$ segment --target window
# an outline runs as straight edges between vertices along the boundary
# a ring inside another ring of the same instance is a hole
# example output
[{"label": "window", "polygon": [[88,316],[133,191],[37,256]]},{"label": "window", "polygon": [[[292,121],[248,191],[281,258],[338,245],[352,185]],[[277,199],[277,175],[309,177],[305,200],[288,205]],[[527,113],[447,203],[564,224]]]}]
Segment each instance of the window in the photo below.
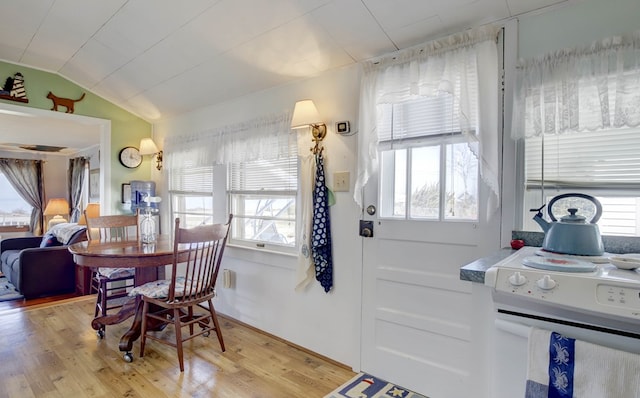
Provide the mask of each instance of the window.
[{"label": "window", "polygon": [[478,220],[478,162],[460,131],[459,125],[454,117],[454,103],[451,95],[444,93],[434,97],[422,98],[399,104],[380,105],[378,125],[380,160],[380,208],[382,217],[421,220]]},{"label": "window", "polygon": [[604,130],[586,133],[531,137],[525,140],[525,173],[526,179],[525,196],[525,224],[527,229],[538,230],[528,219],[534,215],[527,210],[539,207],[558,194],[576,192],[589,194],[597,198],[603,206],[603,214],[598,224],[602,234],[615,235],[640,236],[640,157],[636,148],[640,148],[640,129],[634,128]]},{"label": "window", "polygon": [[250,247],[257,247],[286,252],[295,252],[296,210],[297,181],[298,175],[297,146],[291,145],[290,158],[233,163],[229,169],[229,187],[228,191],[231,211],[234,216],[231,232],[230,243]]},{"label": "window", "polygon": [[32,207],[20,196],[2,173],[0,173],[0,226],[14,226],[18,225],[23,226],[29,226],[30,222]]},{"label": "window", "polygon": [[575,192],[588,194],[598,198],[603,207],[603,214],[598,224],[602,234],[640,236],[640,157],[637,152],[640,147],[640,65],[637,48],[637,35],[631,34],[626,36],[610,37],[584,48],[569,49],[521,62],[517,69],[512,138],[524,138],[524,190],[523,225],[525,229],[538,230],[530,221],[532,214],[527,210],[540,207],[556,194]]},{"label": "window", "polygon": [[296,200],[298,185],[297,135],[291,132],[291,113],[285,113],[260,117],[240,123],[189,135],[168,136],[165,142],[166,154],[165,166],[169,173],[169,188],[171,196],[171,210],[173,215],[186,219],[189,226],[214,222],[226,222],[229,213],[234,214],[228,244],[284,253],[296,253]]},{"label": "window", "polygon": [[215,166],[207,166],[205,167],[186,167],[171,173],[169,184],[169,191],[171,203],[171,208],[172,220],[179,217],[181,222],[181,227],[188,228],[203,224],[212,223],[214,214],[214,184],[215,180],[214,176]]}]

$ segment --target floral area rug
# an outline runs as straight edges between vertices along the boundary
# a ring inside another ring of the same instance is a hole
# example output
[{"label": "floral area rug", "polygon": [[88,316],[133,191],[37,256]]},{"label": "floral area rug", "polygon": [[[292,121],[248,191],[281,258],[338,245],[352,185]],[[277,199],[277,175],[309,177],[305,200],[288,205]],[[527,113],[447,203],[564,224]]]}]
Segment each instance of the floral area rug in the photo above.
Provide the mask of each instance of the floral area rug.
[{"label": "floral area rug", "polygon": [[418,394],[407,389],[365,373],[360,373],[329,394],[324,398],[428,398],[423,395]]},{"label": "floral area rug", "polygon": [[4,277],[0,277],[0,301],[7,301],[12,300],[21,299],[24,297],[17,290],[14,285],[11,284],[6,277],[2,276]]}]

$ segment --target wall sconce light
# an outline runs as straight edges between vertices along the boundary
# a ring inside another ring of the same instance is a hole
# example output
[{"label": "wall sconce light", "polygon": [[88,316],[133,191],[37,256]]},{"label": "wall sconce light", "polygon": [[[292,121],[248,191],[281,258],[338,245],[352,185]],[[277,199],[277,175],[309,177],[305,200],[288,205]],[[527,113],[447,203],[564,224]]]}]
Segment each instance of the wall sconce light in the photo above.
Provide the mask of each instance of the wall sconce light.
[{"label": "wall sconce light", "polygon": [[47,229],[49,229],[55,225],[62,223],[66,223],[67,219],[62,216],[69,214],[69,205],[67,200],[63,198],[54,198],[49,200],[45,208],[43,215],[46,216],[54,216],[48,223]]},{"label": "wall sconce light", "polygon": [[302,100],[295,103],[291,126],[292,130],[309,126],[312,128],[313,141],[315,144],[311,151],[316,154],[323,149],[319,145],[326,135],[326,125],[323,123],[315,105],[312,100]]},{"label": "wall sconce light", "polygon": [[158,149],[154,141],[150,138],[144,138],[140,141],[139,150],[140,155],[156,155],[156,166],[157,170],[161,170],[162,168],[163,155],[163,151]]}]

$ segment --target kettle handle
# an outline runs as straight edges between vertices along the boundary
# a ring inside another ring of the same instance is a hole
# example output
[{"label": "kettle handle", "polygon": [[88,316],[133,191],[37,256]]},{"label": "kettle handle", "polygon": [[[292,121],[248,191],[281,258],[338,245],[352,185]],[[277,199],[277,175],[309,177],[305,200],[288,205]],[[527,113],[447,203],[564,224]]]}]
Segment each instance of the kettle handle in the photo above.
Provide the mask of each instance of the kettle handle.
[{"label": "kettle handle", "polygon": [[540,217],[543,217],[542,210],[546,205],[547,204],[543,204],[542,206],[538,208],[534,208],[529,210],[531,212],[536,212],[538,213],[534,216]]},{"label": "kettle handle", "polygon": [[600,218],[602,214],[602,206],[600,202],[594,197],[590,195],[579,193],[567,193],[556,196],[552,198],[548,205],[548,212],[549,216],[552,221],[557,221],[556,217],[552,214],[552,207],[555,202],[561,199],[569,197],[578,197],[589,200],[595,205],[596,209],[596,213],[590,221],[590,223],[595,224]]}]

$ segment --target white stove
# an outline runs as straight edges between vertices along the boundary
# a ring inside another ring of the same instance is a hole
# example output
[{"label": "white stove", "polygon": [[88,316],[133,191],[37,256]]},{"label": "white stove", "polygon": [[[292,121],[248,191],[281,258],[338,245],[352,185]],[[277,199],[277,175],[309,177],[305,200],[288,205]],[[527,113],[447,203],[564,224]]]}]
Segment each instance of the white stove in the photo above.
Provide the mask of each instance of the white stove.
[{"label": "white stove", "polygon": [[[495,310],[495,329],[491,340],[494,356],[491,360],[493,372],[491,398],[509,398],[525,396],[525,383],[527,371],[528,337],[532,327],[555,331],[569,337],[629,352],[640,354],[640,273],[635,270],[622,270],[607,262],[609,257],[589,259],[543,254],[539,247],[524,247],[485,272],[485,285],[490,286]],[[570,268],[579,268],[579,272],[561,272],[555,267],[563,262]],[[537,268],[526,266],[524,262],[534,264]],[[558,259],[558,261],[545,261],[544,258]]]},{"label": "white stove", "polygon": [[[561,323],[576,324],[590,329],[632,337],[640,338],[640,273],[636,270],[622,270],[609,263],[603,263],[603,257],[593,259],[595,263],[589,262],[589,258],[556,255],[540,256],[541,250],[537,247],[524,247],[488,270],[485,275],[485,284],[493,288],[493,298],[497,310],[501,313],[544,318]],[[545,260],[558,259],[557,263],[565,262],[570,270],[575,267],[579,267],[579,272],[565,272],[554,268],[545,270]],[[534,268],[523,263],[539,262],[543,266]],[[585,265],[591,266],[593,270],[585,270]]]}]

